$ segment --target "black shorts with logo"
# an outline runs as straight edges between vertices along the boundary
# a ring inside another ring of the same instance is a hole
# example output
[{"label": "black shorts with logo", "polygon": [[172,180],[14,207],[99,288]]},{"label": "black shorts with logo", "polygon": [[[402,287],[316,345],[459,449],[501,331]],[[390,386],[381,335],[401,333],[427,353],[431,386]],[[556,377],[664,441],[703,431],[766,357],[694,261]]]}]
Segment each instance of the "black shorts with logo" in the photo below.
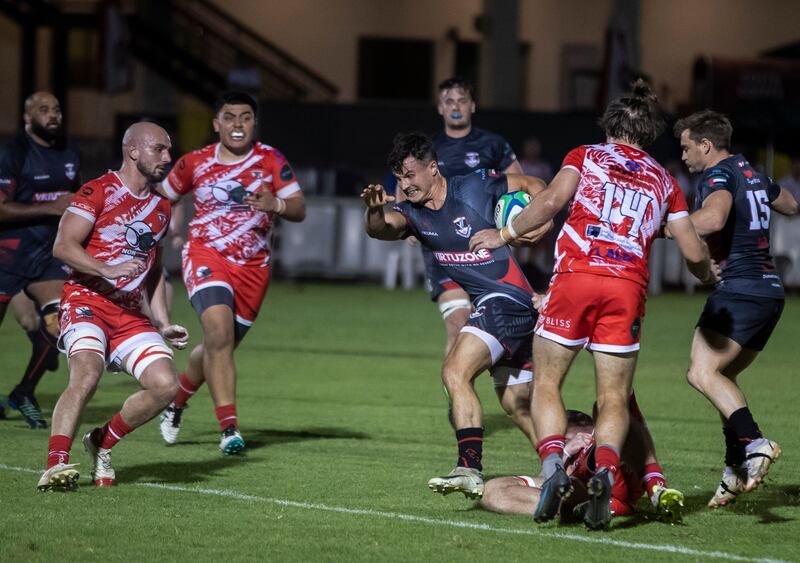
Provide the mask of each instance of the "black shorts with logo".
[{"label": "black shorts with logo", "polygon": [[762,351],[778,322],[784,307],[784,299],[749,295],[716,289],[709,297],[697,323],[696,327],[709,329],[729,338],[748,350]]},{"label": "black shorts with logo", "polygon": [[536,323],[536,311],[530,306],[525,306],[510,298],[498,293],[494,293],[483,296],[474,302],[474,309],[461,332],[473,333],[486,343],[491,352],[493,364],[530,369],[531,363],[533,330]]}]

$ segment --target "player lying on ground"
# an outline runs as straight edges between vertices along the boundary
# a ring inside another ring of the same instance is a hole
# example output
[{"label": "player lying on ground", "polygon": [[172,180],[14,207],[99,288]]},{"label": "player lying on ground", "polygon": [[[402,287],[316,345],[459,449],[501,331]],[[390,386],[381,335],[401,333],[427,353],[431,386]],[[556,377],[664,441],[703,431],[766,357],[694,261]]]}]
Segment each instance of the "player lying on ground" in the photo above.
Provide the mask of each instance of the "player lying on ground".
[{"label": "player lying on ground", "polygon": [[[625,516],[633,513],[640,498],[646,493],[661,520],[672,523],[680,521],[682,517],[683,495],[680,491],[668,488],[660,466],[655,459],[650,435],[632,394],[630,404],[630,428],[623,447],[620,470],[621,478],[615,481],[611,497],[611,516]],[[593,418],[579,411],[567,410],[567,430],[565,434],[564,465],[574,488],[573,494],[561,503],[559,512],[562,521],[583,519],[588,504],[587,483],[596,471],[594,428]],[[501,513],[533,515],[540,499],[543,477],[526,475],[493,478],[486,483],[481,505],[488,510]]]},{"label": "player lying on ground", "polygon": [[[444,361],[442,379],[452,404],[452,416],[458,450],[457,465],[448,475],[431,479],[428,487],[443,494],[459,491],[469,498],[479,498],[483,492],[482,459],[483,432],[481,403],[473,387],[475,378],[485,370],[490,370],[501,405],[531,441],[535,442],[528,408],[532,375],[530,362],[532,328],[537,316],[531,302],[532,290],[507,245],[491,251],[470,252],[468,246],[471,233],[494,225],[494,209],[499,198],[507,192],[523,190],[534,196],[545,186],[539,179],[518,175],[503,175],[492,170],[479,170],[469,175],[445,178],[439,173],[436,155],[430,140],[420,132],[397,135],[389,160],[389,166],[398,178],[398,188],[404,192],[406,200],[395,205],[392,211],[384,211],[384,206],[395,201],[378,185],[371,185],[364,189],[361,196],[366,206],[366,230],[370,237],[393,241],[413,235],[431,251],[439,266],[470,295],[474,310]],[[534,234],[533,242],[546,233],[551,225],[545,225]]]},{"label": "player lying on ground", "polygon": [[162,128],[152,123],[136,123],[127,130],[123,138],[123,164],[119,171],[108,173],[80,187],[60,223],[53,253],[73,269],[62,296],[60,345],[67,354],[70,378],[54,409],[46,470],[37,484],[40,491],[77,489],[79,475],[75,464],[69,464],[71,446],[84,408],[93,395],[105,368],[124,370],[136,379],[141,388],[127,399],[120,410],[101,428],[96,428],[84,435],[83,442],[89,456],[95,485],[106,486],[115,484],[115,474],[111,459],[111,448],[126,435],[154,417],[174,399],[178,385],[171,353],[163,339],[179,349],[188,343],[188,334],[183,327],[169,324],[159,254],[159,241],[167,231],[170,218],[170,203],[152,189],[163,178],[170,160],[170,138]]}]

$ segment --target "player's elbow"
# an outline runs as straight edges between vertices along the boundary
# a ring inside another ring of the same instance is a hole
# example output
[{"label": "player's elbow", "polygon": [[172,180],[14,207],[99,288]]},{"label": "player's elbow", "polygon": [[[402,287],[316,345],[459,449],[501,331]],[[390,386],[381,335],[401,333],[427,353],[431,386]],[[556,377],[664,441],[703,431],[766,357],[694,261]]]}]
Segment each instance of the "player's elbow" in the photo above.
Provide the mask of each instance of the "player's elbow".
[{"label": "player's elbow", "polygon": [[52,251],[53,256],[57,259],[63,262],[66,262],[66,250],[64,241],[59,237],[55,241]]}]

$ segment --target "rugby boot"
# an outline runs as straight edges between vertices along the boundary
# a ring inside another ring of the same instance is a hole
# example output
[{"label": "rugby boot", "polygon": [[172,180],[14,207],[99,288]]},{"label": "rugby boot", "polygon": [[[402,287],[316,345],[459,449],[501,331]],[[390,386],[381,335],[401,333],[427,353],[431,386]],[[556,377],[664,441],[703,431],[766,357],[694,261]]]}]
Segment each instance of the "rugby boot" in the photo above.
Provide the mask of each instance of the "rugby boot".
[{"label": "rugby boot", "polygon": [[100,447],[102,436],[102,431],[99,427],[85,434],[83,438],[83,443],[86,451],[90,458],[92,465],[92,476],[95,486],[100,487],[107,487],[115,485],[115,473],[111,459],[111,450]]},{"label": "rugby boot", "polygon": [[607,468],[604,467],[595,474],[589,481],[587,485],[587,490],[589,497],[589,501],[584,513],[584,522],[588,530],[603,530],[608,528],[612,517],[611,509],[612,479]]},{"label": "rugby boot", "polygon": [[683,493],[675,489],[663,487],[656,485],[653,488],[653,493],[651,497],[651,501],[656,511],[659,520],[671,524],[679,523],[682,519],[682,513],[684,505],[684,497]]},{"label": "rugby boot", "polygon": [[224,456],[228,456],[237,454],[243,450],[245,446],[245,443],[239,429],[234,425],[229,425],[221,434],[220,448]]},{"label": "rugby boot", "polygon": [[33,395],[24,395],[15,389],[8,395],[8,406],[20,412],[31,429],[46,429],[48,426],[39,407],[38,403]]},{"label": "rugby boot", "polygon": [[4,420],[7,418],[6,415],[5,410],[1,402],[0,403],[0,420]]},{"label": "rugby boot", "polygon": [[757,488],[764,478],[768,473],[770,465],[777,461],[781,453],[781,449],[777,443],[765,438],[759,438],[746,446],[745,451],[745,467],[747,475],[744,491],[749,492]]},{"label": "rugby boot", "polygon": [[435,477],[428,481],[428,487],[435,492],[445,495],[455,492],[462,492],[467,499],[478,499],[482,497],[484,489],[484,481],[482,473],[477,469],[466,467],[456,466],[447,476]]},{"label": "rugby boot", "polygon": [[712,509],[720,508],[733,503],[739,494],[744,491],[744,487],[746,480],[746,469],[741,466],[726,466],[724,470],[722,478],[714,494],[708,503],[708,507]]},{"label": "rugby boot", "polygon": [[542,485],[539,501],[533,515],[534,521],[538,523],[545,522],[553,519],[558,512],[560,506],[561,500],[569,497],[573,491],[573,487],[570,479],[563,467],[559,465],[555,473],[548,478]]},{"label": "rugby boot", "polygon": [[77,490],[78,486],[79,472],[74,468],[79,464],[67,464],[59,463],[45,470],[38,483],[37,487],[40,492],[54,491],[61,492],[68,492]]},{"label": "rugby boot", "polygon": [[183,411],[188,405],[182,408],[176,407],[173,403],[164,410],[161,416],[159,428],[163,440],[168,444],[172,444],[176,443],[179,435]]}]

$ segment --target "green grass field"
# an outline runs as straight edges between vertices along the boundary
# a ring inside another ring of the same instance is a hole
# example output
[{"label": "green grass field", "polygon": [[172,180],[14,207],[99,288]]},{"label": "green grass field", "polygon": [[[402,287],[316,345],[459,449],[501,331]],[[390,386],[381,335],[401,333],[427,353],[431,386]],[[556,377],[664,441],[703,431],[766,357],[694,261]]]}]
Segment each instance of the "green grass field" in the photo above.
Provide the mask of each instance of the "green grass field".
[{"label": "green grass field", "polygon": [[[219,433],[207,389],[200,390],[185,415],[180,444],[165,447],[155,421],[137,430],[114,449],[118,487],[96,490],[89,484],[87,458],[77,438],[72,461],[81,463],[83,488],[74,494],[39,494],[35,487],[46,456],[48,431],[30,431],[16,412],[0,424],[0,561],[242,561],[617,561],[800,560],[800,436],[797,431],[797,336],[800,332],[800,299],[789,299],[783,318],[768,347],[742,380],[761,429],[783,446],[784,455],[772,471],[767,484],[724,511],[710,512],[704,507],[721,475],[723,442],[716,411],[685,382],[690,336],[704,297],[671,295],[650,299],[635,387],[671,485],[684,491],[688,505],[684,525],[672,526],[653,521],[644,503],[640,516],[616,520],[608,533],[588,533],[579,525],[535,525],[529,517],[492,515],[460,496],[441,497],[427,490],[426,480],[449,470],[455,460],[455,445],[438,376],[444,335],[438,313],[422,292],[387,292],[371,286],[274,285],[260,317],[238,352],[239,418],[248,447],[244,456],[223,459],[218,450]],[[538,472],[538,461],[520,432],[507,419],[494,398],[490,378],[484,374],[477,383],[484,405],[486,433],[484,464],[486,476]],[[0,330],[1,390],[6,393],[20,376],[29,355],[28,341],[9,315]],[[81,433],[106,421],[136,385],[128,376],[107,374],[84,415]],[[590,410],[594,389],[588,355],[583,354],[568,379],[565,391],[567,406]],[[38,398],[48,416],[67,378],[64,365],[57,374],[47,374],[39,388]],[[175,318],[199,336],[197,322],[183,295],[176,296]],[[186,353],[177,353],[178,368],[185,366]]]}]

